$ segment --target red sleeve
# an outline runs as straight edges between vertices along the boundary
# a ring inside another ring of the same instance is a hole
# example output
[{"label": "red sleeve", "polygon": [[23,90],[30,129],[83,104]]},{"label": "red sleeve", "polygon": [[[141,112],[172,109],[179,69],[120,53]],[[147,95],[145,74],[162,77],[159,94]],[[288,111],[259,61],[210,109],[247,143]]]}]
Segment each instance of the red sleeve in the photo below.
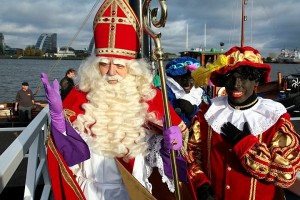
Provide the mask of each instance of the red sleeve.
[{"label": "red sleeve", "polygon": [[73,200],[76,199],[85,200],[84,194],[83,193],[71,171],[67,165],[59,151],[56,148],[53,142],[51,136],[48,140],[47,147],[47,159],[48,169],[52,185],[53,194],[55,199]]},{"label": "red sleeve", "polygon": [[[78,89],[77,87],[73,87],[73,89],[72,89],[64,100],[63,103],[63,107],[65,111],[65,112],[68,116],[68,113],[72,112],[73,113],[69,115],[69,118],[71,122],[75,120],[76,119],[78,114],[83,114],[85,111],[81,108],[82,104],[88,102],[88,101],[86,98],[86,93],[83,92]],[[67,111],[69,110],[70,112]]]},{"label": "red sleeve", "polygon": [[[156,94],[154,98],[146,102],[149,105],[148,112],[153,112],[155,113],[158,120],[161,121],[163,116],[165,112],[164,111],[163,100],[163,96],[160,90],[156,88],[155,87],[156,93]],[[170,112],[170,116],[172,123],[172,125],[178,126],[183,123],[182,119],[179,117],[175,111],[170,103],[168,103]],[[160,124],[161,126],[161,123]]]}]

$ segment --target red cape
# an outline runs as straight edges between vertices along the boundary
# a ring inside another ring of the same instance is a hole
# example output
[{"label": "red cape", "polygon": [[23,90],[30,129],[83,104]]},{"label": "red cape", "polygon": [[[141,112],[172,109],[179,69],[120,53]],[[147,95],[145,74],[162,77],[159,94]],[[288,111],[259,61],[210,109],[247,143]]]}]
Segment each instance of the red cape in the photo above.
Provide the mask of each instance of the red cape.
[{"label": "red cape", "polygon": [[[79,199],[85,199],[84,195],[75,178],[60,153],[57,149],[51,138],[49,138],[47,151],[48,165],[49,172],[52,184],[52,187],[55,199],[64,199],[68,200]],[[73,121],[77,118],[78,114],[84,114],[84,111],[81,106],[82,104],[87,102],[86,93],[80,91],[74,87],[68,95],[63,102],[64,111],[69,121]],[[164,114],[164,110],[163,106],[162,95],[160,90],[156,89],[157,93],[155,97],[151,100],[147,102],[149,106],[148,112],[155,112],[158,120],[157,123],[153,122],[150,123],[150,128],[155,129],[159,131],[158,133],[162,134],[161,120]],[[172,125],[176,125],[180,127],[183,134],[188,134],[187,129],[184,123],[181,119],[176,113],[169,103],[170,112],[170,116],[172,121]],[[130,172],[131,170],[129,166],[125,166]]]}]

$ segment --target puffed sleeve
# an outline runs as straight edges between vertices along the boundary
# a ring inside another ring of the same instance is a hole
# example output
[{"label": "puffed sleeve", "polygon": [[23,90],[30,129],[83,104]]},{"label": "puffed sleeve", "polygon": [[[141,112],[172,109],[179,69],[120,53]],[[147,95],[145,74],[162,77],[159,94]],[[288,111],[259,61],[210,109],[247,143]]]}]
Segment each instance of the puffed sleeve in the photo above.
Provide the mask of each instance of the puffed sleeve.
[{"label": "puffed sleeve", "polygon": [[273,132],[269,137],[267,132],[266,134],[268,136],[261,135],[252,140],[257,144],[254,145],[245,152],[241,151],[242,146],[246,146],[246,144],[249,140],[244,139],[235,146],[234,150],[240,159],[243,166],[251,175],[259,179],[263,179],[280,187],[286,188],[292,185],[295,181],[297,172],[300,171],[300,148],[299,144],[300,138],[298,134],[295,131],[293,124],[290,122],[289,118],[284,115],[279,119],[279,126],[274,131],[266,130],[269,132]]}]

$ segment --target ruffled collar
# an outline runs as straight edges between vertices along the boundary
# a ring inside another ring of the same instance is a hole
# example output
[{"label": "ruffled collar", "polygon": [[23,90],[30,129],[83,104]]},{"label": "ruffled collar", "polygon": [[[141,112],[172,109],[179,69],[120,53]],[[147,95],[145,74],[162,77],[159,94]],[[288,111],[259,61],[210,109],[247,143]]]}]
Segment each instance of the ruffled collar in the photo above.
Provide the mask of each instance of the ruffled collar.
[{"label": "ruffled collar", "polygon": [[264,132],[276,123],[280,117],[282,115],[287,112],[285,107],[282,104],[269,99],[265,99],[260,97],[257,97],[258,100],[257,103],[248,109],[243,110],[239,110],[235,109],[228,104],[227,96],[220,96],[222,97],[217,97],[211,100],[212,104],[204,116],[209,125],[211,126],[214,131],[220,134],[222,125],[227,122],[231,122],[234,125],[239,129],[242,130],[245,122],[248,121],[251,132],[254,136],[258,136]]}]

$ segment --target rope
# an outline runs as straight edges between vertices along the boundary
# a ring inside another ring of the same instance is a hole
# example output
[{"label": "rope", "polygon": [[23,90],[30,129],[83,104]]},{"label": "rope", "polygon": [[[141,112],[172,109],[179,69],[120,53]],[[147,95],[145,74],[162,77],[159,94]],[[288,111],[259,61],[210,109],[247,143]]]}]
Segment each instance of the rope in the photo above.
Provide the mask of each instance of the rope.
[{"label": "rope", "polygon": [[[237,19],[240,19],[240,15],[239,14],[237,18],[237,13],[235,12],[231,12],[232,16],[231,16],[233,24],[230,30],[228,45],[229,43],[229,46],[233,46],[235,41],[234,41],[233,37],[234,38],[238,37],[236,35],[238,34],[233,34],[237,32],[237,29],[236,24],[241,21],[239,20],[237,23]],[[241,8],[240,6],[239,8],[239,4],[240,0],[236,0],[231,4],[235,4],[231,7],[235,7],[235,10],[239,10],[240,12]]]},{"label": "rope", "polygon": [[[100,1],[103,1],[101,0],[97,0],[88,14],[85,18],[83,22],[82,21],[81,25],[75,34],[72,38],[68,43],[67,48],[69,48],[73,43],[76,39],[80,32],[83,28],[93,12],[98,4],[99,4]],[[64,57],[62,56],[58,58],[56,61],[51,67],[48,73],[50,75],[53,71],[58,65],[62,59]],[[34,95],[36,95],[38,93],[42,86],[42,82],[41,81],[37,88],[33,94]]]}]

